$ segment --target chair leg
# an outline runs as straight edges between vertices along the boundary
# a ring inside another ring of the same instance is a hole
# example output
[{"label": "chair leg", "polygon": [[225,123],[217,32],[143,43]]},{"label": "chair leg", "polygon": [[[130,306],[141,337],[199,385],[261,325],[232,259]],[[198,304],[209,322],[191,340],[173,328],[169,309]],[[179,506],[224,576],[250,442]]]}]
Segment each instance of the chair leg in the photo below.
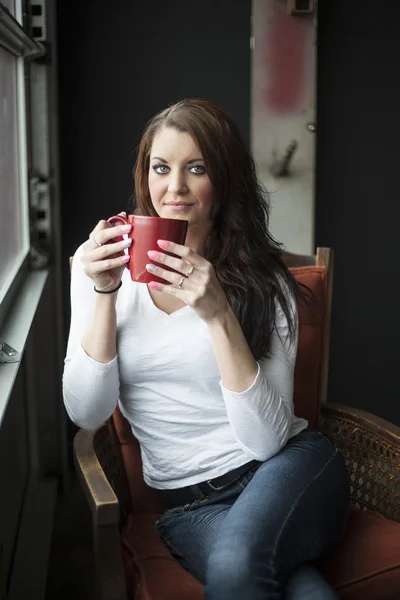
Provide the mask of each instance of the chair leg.
[{"label": "chair leg", "polygon": [[123,565],[120,535],[118,524],[112,523],[111,524],[99,525],[94,525],[94,543],[96,578],[96,597],[100,600],[128,600],[124,569]]}]

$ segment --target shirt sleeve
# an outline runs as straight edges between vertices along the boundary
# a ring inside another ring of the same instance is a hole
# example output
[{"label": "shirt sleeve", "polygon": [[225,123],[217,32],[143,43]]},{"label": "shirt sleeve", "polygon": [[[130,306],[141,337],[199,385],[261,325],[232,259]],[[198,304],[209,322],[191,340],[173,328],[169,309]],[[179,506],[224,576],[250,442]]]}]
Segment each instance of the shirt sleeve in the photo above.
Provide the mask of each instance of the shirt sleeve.
[{"label": "shirt sleeve", "polygon": [[246,390],[239,393],[231,391],[221,386],[229,420],[237,440],[245,452],[254,459],[264,461],[278,453],[288,440],[294,412],[293,400],[294,372],[297,351],[298,337],[298,320],[296,304],[292,301],[290,307],[295,318],[295,334],[292,339],[288,335],[289,329],[286,317],[280,305],[276,303],[276,327],[272,335],[270,353],[269,357],[258,362],[258,372],[252,385]]},{"label": "shirt sleeve", "polygon": [[82,250],[82,245],[74,255],[71,276],[71,323],[63,375],[63,397],[66,410],[72,421],[82,428],[88,430],[94,430],[107,420],[112,414],[117,404],[119,396],[119,377],[117,356],[107,364],[96,361],[87,355],[82,346],[81,341],[89,321],[94,305],[95,297],[91,280],[84,273],[81,262]]}]

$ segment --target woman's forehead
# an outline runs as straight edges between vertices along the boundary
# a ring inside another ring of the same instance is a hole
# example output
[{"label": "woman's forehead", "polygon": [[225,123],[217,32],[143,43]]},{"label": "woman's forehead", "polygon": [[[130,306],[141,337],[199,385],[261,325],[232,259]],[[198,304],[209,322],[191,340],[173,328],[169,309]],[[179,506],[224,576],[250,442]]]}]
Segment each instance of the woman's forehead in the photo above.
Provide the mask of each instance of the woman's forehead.
[{"label": "woman's forehead", "polygon": [[153,140],[150,155],[152,157],[159,157],[167,160],[172,159],[189,160],[195,158],[201,158],[202,155],[196,142],[188,132],[182,132],[170,127],[164,127],[158,131]]}]

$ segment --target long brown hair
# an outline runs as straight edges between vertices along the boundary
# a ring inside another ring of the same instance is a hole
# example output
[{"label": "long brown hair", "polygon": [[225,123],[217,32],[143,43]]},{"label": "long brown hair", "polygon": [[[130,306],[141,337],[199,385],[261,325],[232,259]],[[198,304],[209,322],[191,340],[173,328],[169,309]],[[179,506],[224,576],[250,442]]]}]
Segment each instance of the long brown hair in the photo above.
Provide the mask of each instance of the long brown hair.
[{"label": "long brown hair", "polygon": [[202,99],[184,99],[159,113],[148,123],[141,141],[134,171],[136,214],[157,216],[151,200],[148,184],[148,177],[151,147],[156,133],[165,126],[190,134],[200,149],[214,192],[211,214],[212,227],[205,244],[204,256],[213,266],[256,360],[268,356],[271,336],[276,322],[275,299],[279,302],[288,322],[289,337],[293,339],[295,320],[288,296],[300,301],[302,296],[299,287],[281,258],[282,246],[268,232],[269,204],[268,194],[258,181],[254,161],[233,120],[215,103]]}]

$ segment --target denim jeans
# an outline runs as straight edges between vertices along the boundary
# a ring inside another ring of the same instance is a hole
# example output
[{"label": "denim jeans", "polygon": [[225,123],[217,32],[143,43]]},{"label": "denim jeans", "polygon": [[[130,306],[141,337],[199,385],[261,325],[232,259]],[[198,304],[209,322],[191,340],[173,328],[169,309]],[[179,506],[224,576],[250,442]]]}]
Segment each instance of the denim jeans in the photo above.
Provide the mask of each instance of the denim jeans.
[{"label": "denim jeans", "polygon": [[330,600],[337,597],[313,563],[327,554],[336,546],[345,529],[350,505],[350,490],[348,472],[344,461],[326,437],[318,431],[306,430],[294,436],[276,456],[247,472],[237,480],[221,490],[213,490],[205,497],[197,487],[200,496],[192,504],[173,508],[166,511],[156,525],[157,530],[174,557],[204,585],[204,592],[206,600],[276,600],[281,598]]}]

